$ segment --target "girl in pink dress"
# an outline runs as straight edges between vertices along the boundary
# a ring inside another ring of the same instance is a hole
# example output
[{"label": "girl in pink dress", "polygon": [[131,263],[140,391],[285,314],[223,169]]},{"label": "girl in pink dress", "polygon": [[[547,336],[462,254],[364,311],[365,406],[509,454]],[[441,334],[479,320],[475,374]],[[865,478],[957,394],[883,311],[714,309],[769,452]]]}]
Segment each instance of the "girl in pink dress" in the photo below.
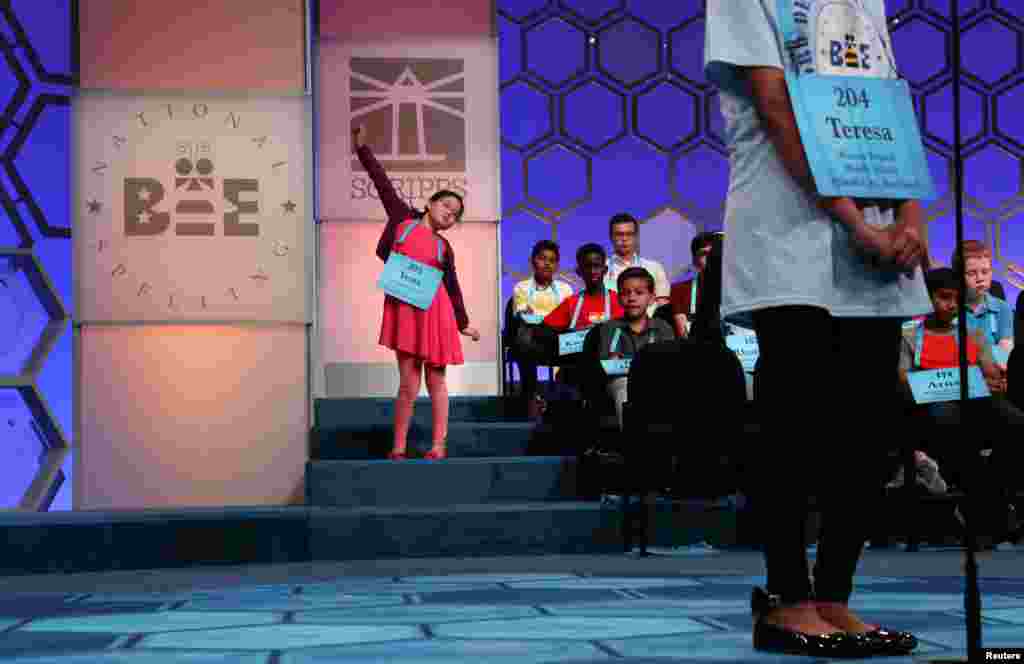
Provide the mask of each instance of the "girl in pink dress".
[{"label": "girl in pink dress", "polygon": [[449,404],[445,372],[446,366],[463,364],[460,334],[479,341],[479,334],[469,323],[455,269],[454,254],[450,244],[439,233],[452,227],[463,215],[463,200],[457,193],[446,190],[436,192],[423,212],[412,209],[398,196],[390,179],[363,140],[363,128],[353,129],[353,142],[359,159],[377,190],[389,220],[377,246],[377,255],[386,262],[393,250],[420,262],[442,270],[443,279],[428,309],[423,310],[387,295],[385,299],[379,343],[395,351],[399,370],[400,383],[395,405],[393,448],[388,457],[393,460],[405,459],[407,437],[414,405],[424,373],[432,405],[433,437],[432,448],[424,457],[428,459],[445,459]]}]

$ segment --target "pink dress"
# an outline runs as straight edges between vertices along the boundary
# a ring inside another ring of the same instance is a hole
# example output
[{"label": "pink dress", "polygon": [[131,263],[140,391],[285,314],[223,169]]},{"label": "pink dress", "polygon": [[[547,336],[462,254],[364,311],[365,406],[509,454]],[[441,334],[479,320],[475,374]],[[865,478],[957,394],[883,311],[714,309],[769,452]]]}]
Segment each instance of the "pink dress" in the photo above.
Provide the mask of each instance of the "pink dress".
[{"label": "pink dress", "polygon": [[[390,296],[385,297],[382,323],[379,342],[383,346],[413,355],[434,366],[461,365],[464,361],[460,338],[453,306],[445,284],[442,280],[429,309],[422,310]],[[396,229],[396,243],[391,249],[415,260],[439,269],[444,269],[442,263],[438,261],[438,236],[425,227],[420,220],[408,220]],[[416,225],[403,242],[399,243],[398,239],[409,223]]]}]

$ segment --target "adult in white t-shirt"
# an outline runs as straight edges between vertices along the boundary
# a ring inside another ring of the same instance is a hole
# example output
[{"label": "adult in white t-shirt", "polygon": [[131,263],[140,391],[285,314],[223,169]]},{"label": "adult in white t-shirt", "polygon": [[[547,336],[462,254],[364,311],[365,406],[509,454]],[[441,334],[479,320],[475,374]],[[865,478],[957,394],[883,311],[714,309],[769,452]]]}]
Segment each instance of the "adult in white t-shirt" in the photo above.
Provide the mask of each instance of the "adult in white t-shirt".
[{"label": "adult in white t-shirt", "polygon": [[[707,0],[705,62],[707,76],[718,88],[730,156],[730,177],[724,224],[722,317],[731,322],[753,326],[759,342],[758,401],[766,444],[757,446],[749,466],[758,470],[752,490],[752,507],[762,515],[768,591],[756,591],[755,648],[776,651],[794,642],[809,655],[861,654],[857,642],[870,639],[891,654],[912,650],[916,642],[910,634],[880,632],[846,607],[868,528],[884,510],[871,502],[885,475],[878,471],[887,447],[899,441],[891,426],[898,417],[894,368],[898,365],[902,320],[931,310],[919,263],[924,253],[922,206],[916,201],[858,201],[848,198],[824,198],[817,193],[801,140],[784,74],[794,63],[780,29],[779,8],[793,12],[798,38],[788,43],[800,50],[797,59],[819,75],[890,78],[897,73],[882,0]],[[808,568],[806,552],[807,497],[818,494],[823,526],[814,573]]]},{"label": "adult in white t-shirt", "polygon": [[606,287],[612,290],[616,290],[618,275],[630,267],[642,267],[652,275],[655,281],[655,299],[648,309],[648,314],[652,315],[659,305],[669,303],[670,285],[665,269],[657,260],[639,257],[639,222],[629,214],[619,213],[610,218],[609,231],[612,247],[608,260],[608,271],[605,278]]}]

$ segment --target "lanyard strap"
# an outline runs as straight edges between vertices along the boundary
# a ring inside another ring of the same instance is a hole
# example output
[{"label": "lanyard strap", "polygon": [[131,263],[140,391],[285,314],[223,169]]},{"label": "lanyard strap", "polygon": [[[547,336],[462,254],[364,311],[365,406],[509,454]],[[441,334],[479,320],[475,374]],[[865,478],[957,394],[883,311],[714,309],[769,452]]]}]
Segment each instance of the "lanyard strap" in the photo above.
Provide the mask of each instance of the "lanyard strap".
[{"label": "lanyard strap", "polygon": [[528,290],[527,302],[531,304],[535,295],[542,290],[551,290],[557,298],[557,291],[554,280],[545,288],[537,288],[537,284],[535,279],[531,278]]},{"label": "lanyard strap", "polygon": [[697,281],[699,277],[699,274],[694,277],[691,285],[690,302],[689,312],[691,316],[695,314],[696,310],[697,287],[698,287]]},{"label": "lanyard strap", "polygon": [[[613,335],[609,350],[611,354],[617,352],[621,337],[621,328],[616,328]],[[649,329],[647,334],[648,338],[648,344],[654,343],[655,339],[655,335],[654,331]]]},{"label": "lanyard strap", "polygon": [[[570,328],[575,329],[582,309],[585,296],[585,290],[581,290],[578,295],[577,303],[575,307],[573,316],[570,324]],[[611,304],[609,291],[606,287],[604,290],[604,308],[605,320],[609,320],[611,317]]]},{"label": "lanyard strap", "polygon": [[[419,222],[414,219],[405,229],[400,236],[396,244],[399,245],[405,242],[406,239]],[[443,264],[443,250],[441,240],[437,237],[437,259],[439,263]]]},{"label": "lanyard strap", "polygon": [[[799,30],[798,25],[805,26],[805,31],[810,23],[810,3],[806,0],[777,0],[777,13],[780,30],[782,34],[782,54],[784,61],[787,53],[790,57],[792,73],[798,75],[802,73],[811,74],[815,73],[813,62],[815,57],[806,32]],[[888,64],[891,70],[898,78],[902,78],[890,49],[884,22],[880,25],[874,13],[867,8],[862,0],[858,0],[856,4],[861,13],[872,23],[880,41]],[[794,11],[794,4],[798,4],[798,8]]]}]

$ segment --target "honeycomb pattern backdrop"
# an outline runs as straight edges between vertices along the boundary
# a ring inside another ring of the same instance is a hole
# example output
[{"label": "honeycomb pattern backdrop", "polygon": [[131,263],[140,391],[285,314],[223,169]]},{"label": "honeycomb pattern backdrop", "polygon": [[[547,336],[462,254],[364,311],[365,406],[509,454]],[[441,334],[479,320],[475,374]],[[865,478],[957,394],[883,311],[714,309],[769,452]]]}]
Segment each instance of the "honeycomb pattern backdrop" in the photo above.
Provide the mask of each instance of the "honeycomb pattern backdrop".
[{"label": "honeycomb pattern backdrop", "polygon": [[[609,247],[607,220],[616,212],[628,211],[641,220],[641,255],[661,260],[675,281],[689,269],[689,240],[696,231],[721,229],[729,166],[716,94],[702,73],[704,0],[498,0],[501,73],[504,297],[510,296],[514,282],[529,275],[529,251],[535,241],[548,237],[562,244],[562,270],[573,271],[575,249],[591,240]],[[1024,100],[1022,43],[1024,39],[1024,4],[1018,0],[959,0],[962,20],[962,88],[965,179],[965,236],[988,241],[995,251],[996,278],[1003,282],[1012,305],[1024,280]],[[951,185],[953,145],[950,0],[886,0],[897,60],[912,88],[940,198],[926,202],[933,259],[948,265],[955,238]]]},{"label": "honeycomb pattern backdrop", "polygon": [[[607,219],[616,211],[629,211],[642,220],[642,252],[663,261],[675,279],[688,270],[688,240],[697,230],[720,228],[727,181],[727,160],[716,96],[701,73],[704,2],[695,0],[498,0],[502,128],[504,296],[529,272],[528,253],[535,240],[552,237],[563,245],[563,269],[571,271],[575,249],[587,240],[608,244]],[[71,333],[59,325],[72,306],[69,195],[70,99],[78,75],[72,0],[0,0],[0,433],[0,508],[16,505],[46,451],[66,445],[63,432],[71,432],[72,394]],[[1024,284],[1024,85],[1024,5],[1016,0],[959,0],[963,18],[963,116],[967,236],[987,240],[995,249],[997,274],[1012,301]],[[888,0],[891,27],[901,71],[912,84],[940,199],[927,202],[933,255],[947,263],[954,239],[950,182],[953,126],[950,57],[950,0]],[[66,478],[50,509],[70,507],[69,483]]]},{"label": "honeycomb pattern backdrop", "polygon": [[[16,507],[49,452],[66,449],[72,423],[72,336],[67,325],[72,293],[72,250],[69,205],[70,100],[77,78],[77,57],[72,0],[5,0],[0,3],[0,470],[0,508]],[[38,508],[70,509],[70,457],[64,462],[65,474],[55,474]]]}]

